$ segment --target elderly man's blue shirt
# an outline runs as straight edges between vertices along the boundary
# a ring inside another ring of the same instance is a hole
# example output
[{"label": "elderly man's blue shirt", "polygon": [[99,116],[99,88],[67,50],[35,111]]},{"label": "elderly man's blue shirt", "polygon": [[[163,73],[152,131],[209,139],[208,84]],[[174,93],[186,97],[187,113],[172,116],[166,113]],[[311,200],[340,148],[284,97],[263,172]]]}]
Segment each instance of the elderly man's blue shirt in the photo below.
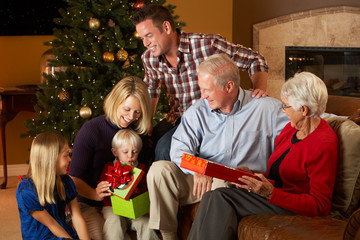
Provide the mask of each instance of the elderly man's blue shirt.
[{"label": "elderly man's blue shirt", "polygon": [[[230,167],[235,167],[246,166],[255,171],[260,172],[266,172],[267,162],[275,146],[275,139],[280,133],[283,128],[289,121],[288,117],[282,112],[281,106],[281,102],[274,98],[269,97],[256,99],[251,97],[252,92],[239,88],[238,100],[236,101],[230,114],[224,114],[219,111],[213,110],[209,107],[207,100],[201,99],[194,103],[183,115],[179,126],[173,136],[170,153],[171,160],[180,166],[181,158],[183,153],[191,154]],[[193,172],[182,168],[183,172],[193,174]]]}]

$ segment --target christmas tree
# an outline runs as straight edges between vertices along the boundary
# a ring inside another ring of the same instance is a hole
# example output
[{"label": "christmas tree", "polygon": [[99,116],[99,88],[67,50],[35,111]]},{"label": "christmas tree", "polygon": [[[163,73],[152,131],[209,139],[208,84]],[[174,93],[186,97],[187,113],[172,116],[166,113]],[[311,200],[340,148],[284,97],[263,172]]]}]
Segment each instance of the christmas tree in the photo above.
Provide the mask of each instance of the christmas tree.
[{"label": "christmas tree", "polygon": [[[25,125],[28,129],[27,136],[33,137],[42,132],[48,131],[58,133],[66,137],[71,145],[78,131],[85,121],[103,114],[103,102],[105,97],[120,80],[127,76],[137,76],[143,79],[144,71],[141,56],[145,49],[130,19],[135,12],[146,4],[165,4],[165,0],[146,0],[142,1],[122,0],[66,0],[68,6],[66,10],[60,9],[61,18],[53,19],[58,27],[53,30],[54,40],[44,44],[51,46],[55,58],[48,60],[48,64],[58,70],[49,74],[43,73],[44,82],[39,84],[40,90],[37,94],[37,103],[34,107],[38,118],[26,121]],[[162,93],[154,120],[159,120],[168,109],[166,94]],[[172,14],[175,6],[166,5]],[[181,27],[185,23],[177,22],[177,27]],[[175,20],[179,17],[174,15]]]}]

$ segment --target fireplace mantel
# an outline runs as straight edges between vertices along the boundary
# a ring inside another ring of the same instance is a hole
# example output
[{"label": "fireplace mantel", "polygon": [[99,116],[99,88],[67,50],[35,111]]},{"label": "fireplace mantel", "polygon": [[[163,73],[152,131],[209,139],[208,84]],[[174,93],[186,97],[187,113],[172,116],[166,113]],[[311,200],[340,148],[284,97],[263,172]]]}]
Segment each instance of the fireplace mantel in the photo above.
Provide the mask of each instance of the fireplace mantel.
[{"label": "fireplace mantel", "polygon": [[285,46],[337,47],[360,47],[360,8],[356,7],[341,6],[335,7],[319,9],[296,13],[280,17],[253,25],[253,49],[258,51],[265,56],[269,66],[269,75],[267,91],[272,97],[280,98],[280,93],[281,87],[285,80]]}]

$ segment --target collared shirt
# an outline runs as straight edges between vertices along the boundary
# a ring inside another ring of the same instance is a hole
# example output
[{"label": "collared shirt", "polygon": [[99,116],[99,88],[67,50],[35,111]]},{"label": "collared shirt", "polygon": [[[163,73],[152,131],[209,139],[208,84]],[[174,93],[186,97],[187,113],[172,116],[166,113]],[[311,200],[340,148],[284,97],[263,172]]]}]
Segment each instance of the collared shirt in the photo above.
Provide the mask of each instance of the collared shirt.
[{"label": "collared shirt", "polygon": [[181,34],[179,47],[177,53],[177,67],[173,68],[164,56],[156,57],[148,50],[143,53],[142,58],[145,70],[144,82],[148,85],[148,88],[151,98],[155,98],[159,97],[160,91],[160,86],[164,86],[167,93],[174,98],[174,100],[179,102],[180,107],[179,109],[181,115],[201,96],[199,87],[197,83],[198,78],[197,73],[199,64],[212,54],[223,53],[228,54],[236,63],[240,70],[248,70],[250,76],[257,72],[268,72],[268,67],[263,56],[252,50],[241,45],[234,44],[227,41],[219,35],[211,35],[188,33],[180,31]]},{"label": "collared shirt", "polygon": [[[179,126],[173,136],[171,146],[170,155],[173,162],[180,166],[182,154],[186,153],[200,157],[230,167],[235,167],[246,166],[255,171],[260,172],[267,172],[267,162],[275,147],[275,138],[279,135],[283,128],[289,121],[288,117],[282,112],[281,106],[281,102],[274,98],[269,97],[257,99],[251,97],[252,92],[239,88],[239,95],[230,114],[225,114],[211,109],[208,104],[207,100],[201,99],[192,105],[183,115]],[[183,172],[193,174],[193,172],[182,168]]]}]

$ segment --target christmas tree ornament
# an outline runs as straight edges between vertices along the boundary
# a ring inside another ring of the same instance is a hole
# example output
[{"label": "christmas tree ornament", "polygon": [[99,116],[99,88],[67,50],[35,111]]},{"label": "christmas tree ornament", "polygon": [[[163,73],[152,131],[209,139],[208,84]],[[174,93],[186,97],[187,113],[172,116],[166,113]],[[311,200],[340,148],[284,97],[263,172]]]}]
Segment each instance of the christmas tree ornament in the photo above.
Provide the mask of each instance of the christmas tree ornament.
[{"label": "christmas tree ornament", "polygon": [[134,6],[135,9],[138,10],[142,9],[145,5],[146,4],[142,1],[137,1]]},{"label": "christmas tree ornament", "polygon": [[100,21],[96,18],[91,18],[89,21],[89,25],[90,29],[95,30],[99,29],[100,25]]},{"label": "christmas tree ornament", "polygon": [[54,54],[53,52],[53,48],[47,50],[41,55],[40,62],[40,82],[43,83],[47,83],[47,78],[43,76],[43,74],[47,75],[51,75],[52,77],[56,77],[56,72],[65,72],[67,68],[62,66],[56,66],[52,65],[50,61],[52,60],[56,60],[57,59]]},{"label": "christmas tree ornament", "polygon": [[111,19],[109,19],[108,24],[109,27],[115,27],[116,26],[115,22]]},{"label": "christmas tree ornament", "polygon": [[128,52],[126,50],[122,49],[118,51],[116,55],[117,59],[121,61],[125,61],[128,57]]},{"label": "christmas tree ornament", "polygon": [[103,61],[107,63],[110,63],[114,61],[115,57],[114,58],[114,53],[107,51],[109,52],[104,52],[102,56]]},{"label": "christmas tree ornament", "polygon": [[141,38],[136,30],[133,35],[137,40],[141,40]]},{"label": "christmas tree ornament", "polygon": [[130,60],[134,62],[136,60],[137,54],[135,54],[129,57],[130,59]]},{"label": "christmas tree ornament", "polygon": [[88,118],[92,115],[92,111],[91,108],[90,108],[86,106],[85,106],[81,108],[79,112],[80,117],[82,117],[84,119]]},{"label": "christmas tree ornament", "polygon": [[122,67],[124,69],[128,68],[130,66],[130,62],[128,58],[124,63]]},{"label": "christmas tree ornament", "polygon": [[70,94],[65,90],[64,90],[58,94],[58,97],[60,101],[65,102],[69,101],[70,99]]}]

